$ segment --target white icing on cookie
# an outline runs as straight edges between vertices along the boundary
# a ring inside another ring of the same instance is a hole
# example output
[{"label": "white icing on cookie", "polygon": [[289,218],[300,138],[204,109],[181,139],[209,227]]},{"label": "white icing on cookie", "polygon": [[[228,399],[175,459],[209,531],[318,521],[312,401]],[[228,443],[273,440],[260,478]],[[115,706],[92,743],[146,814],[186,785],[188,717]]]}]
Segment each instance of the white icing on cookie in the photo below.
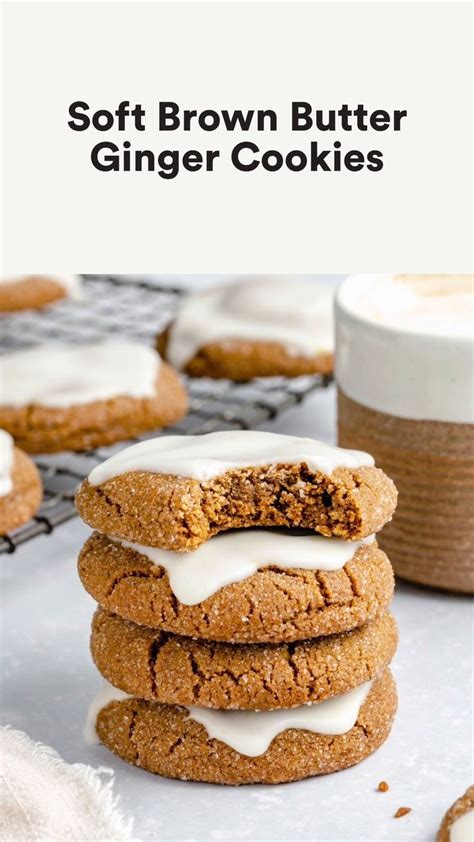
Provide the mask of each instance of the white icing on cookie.
[{"label": "white icing on cookie", "polygon": [[194,551],[181,553],[144,546],[123,540],[113,539],[123,546],[134,550],[146,557],[154,564],[164,568],[168,574],[170,587],[181,604],[196,605],[227,585],[244,580],[263,567],[274,566],[283,569],[295,568],[300,569],[330,571],[341,569],[354,555],[360,547],[374,542],[374,535],[363,540],[351,542],[336,538],[327,538],[317,535],[301,535],[265,529],[247,529],[216,535]]},{"label": "white icing on cookie", "polygon": [[311,439],[258,431],[225,431],[196,436],[162,436],[135,444],[121,451],[92,470],[88,478],[91,485],[98,485],[116,476],[132,471],[144,471],[188,477],[204,481],[238,468],[276,464],[294,464],[305,463],[310,470],[329,475],[338,467],[355,468],[374,464],[373,458],[367,453],[339,448]]},{"label": "white icing on cookie", "polygon": [[265,711],[242,711],[220,710],[196,707],[189,707],[190,718],[203,725],[211,739],[218,739],[244,755],[254,757],[265,753],[276,736],[289,729],[306,730],[325,735],[340,735],[348,732],[356,723],[360,709],[369,694],[373,681],[364,684],[342,695],[331,698],[316,704],[309,704],[294,708]]},{"label": "white icing on cookie", "polygon": [[336,378],[341,389],[351,399],[369,408],[402,418],[462,423],[474,423],[474,275],[416,276],[358,275],[346,279],[338,291],[336,307],[337,335],[336,358]]},{"label": "white icing on cookie", "polygon": [[474,809],[471,809],[455,820],[450,829],[450,842],[474,842]]},{"label": "white icing on cookie", "polygon": [[96,730],[96,723],[97,717],[100,711],[113,701],[119,701],[133,697],[114,687],[105,680],[97,694],[89,706],[83,731],[84,738],[87,744],[92,745],[100,743]]},{"label": "white icing on cookie", "polygon": [[46,344],[10,353],[0,358],[0,366],[2,377],[2,388],[0,392],[0,404],[4,406],[19,407],[32,404],[50,407],[66,407],[124,396],[139,398],[149,398],[156,395],[156,386],[161,357],[151,347],[133,342],[108,340],[104,342],[85,345]]},{"label": "white icing on cookie", "polygon": [[277,276],[247,279],[203,291],[186,297],[170,330],[167,349],[167,357],[173,365],[181,369],[206,344],[231,340],[274,342],[283,345],[288,355],[312,358],[318,354],[332,352],[334,347],[333,306],[333,290],[329,286],[317,281],[304,280],[296,277],[283,278]]},{"label": "white icing on cookie", "polygon": [[0,497],[5,496],[11,492],[13,487],[12,478],[12,470],[14,458],[14,444],[12,436],[7,432],[0,429]]},{"label": "white icing on cookie", "polygon": [[[210,739],[217,739],[224,743],[243,755],[254,757],[264,754],[276,736],[289,729],[305,730],[325,735],[340,735],[346,733],[354,727],[361,708],[367,697],[374,682],[370,681],[346,693],[315,704],[309,704],[294,708],[265,711],[248,711],[220,710],[190,706],[186,708],[190,718],[204,726]],[[98,742],[96,731],[96,721],[98,713],[110,702],[132,697],[113,687],[106,681],[89,708],[83,735],[88,743]]]},{"label": "white icing on cookie", "polygon": [[49,280],[53,281],[64,289],[68,297],[75,299],[81,299],[83,296],[81,279],[79,275],[56,275],[37,274],[33,275],[0,276],[0,285],[12,284],[22,282],[30,278]]}]

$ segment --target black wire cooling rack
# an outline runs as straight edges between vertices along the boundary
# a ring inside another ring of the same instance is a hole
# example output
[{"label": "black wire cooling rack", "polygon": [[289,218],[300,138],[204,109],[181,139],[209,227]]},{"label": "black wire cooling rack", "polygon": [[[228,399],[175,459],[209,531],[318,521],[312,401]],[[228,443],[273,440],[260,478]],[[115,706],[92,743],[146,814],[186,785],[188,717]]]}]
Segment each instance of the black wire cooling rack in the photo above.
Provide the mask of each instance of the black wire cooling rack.
[{"label": "black wire cooling rack", "polygon": [[[85,279],[85,299],[81,302],[67,300],[43,311],[18,313],[2,317],[0,347],[1,352],[45,342],[89,342],[112,335],[125,336],[152,344],[158,334],[172,318],[181,296],[187,292],[185,287],[163,285],[151,280],[139,280],[122,276],[87,275]],[[306,376],[293,379],[267,378],[242,383],[220,380],[184,378],[189,392],[190,404],[188,415],[174,426],[142,436],[141,439],[159,435],[182,434],[199,434],[222,430],[237,430],[254,428],[301,401],[314,390],[326,387],[331,379],[323,376]],[[13,552],[17,546],[42,534],[49,534],[59,525],[75,516],[74,495],[77,486],[93,467],[129,443],[122,443],[81,453],[68,452],[40,456],[35,458],[43,482],[44,501],[36,517],[20,529],[0,537],[0,553]]]}]

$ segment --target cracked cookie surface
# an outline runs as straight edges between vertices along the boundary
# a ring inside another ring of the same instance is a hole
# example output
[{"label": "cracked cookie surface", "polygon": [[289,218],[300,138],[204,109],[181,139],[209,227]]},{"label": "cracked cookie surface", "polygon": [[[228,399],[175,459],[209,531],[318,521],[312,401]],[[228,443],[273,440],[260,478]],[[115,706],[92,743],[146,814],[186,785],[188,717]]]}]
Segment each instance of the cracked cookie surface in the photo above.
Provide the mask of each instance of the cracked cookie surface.
[{"label": "cracked cookie surface", "polygon": [[92,622],[91,649],[93,660],[104,678],[124,692],[142,699],[170,704],[193,705],[223,709],[259,709],[288,708],[321,701],[344,693],[376,677],[392,660],[397,644],[397,630],[394,618],[387,613],[353,632],[292,644],[241,645],[200,641],[152,630],[125,620],[98,608]]},{"label": "cracked cookie surface", "polygon": [[0,425],[12,435],[19,447],[30,453],[55,452],[65,450],[81,451],[111,444],[159,427],[170,425],[180,419],[187,412],[187,397],[185,389],[178,376],[170,366],[162,362],[157,381],[156,396],[151,398],[137,398],[124,396],[61,408],[32,405],[16,408],[4,406],[0,407]]},{"label": "cracked cookie surface", "polygon": [[250,643],[263,642],[286,642],[328,635],[350,630],[364,624],[384,612],[392,598],[394,585],[392,568],[385,554],[374,543],[362,546],[342,569],[333,571],[263,568],[246,579],[226,586],[198,605],[186,605],[178,602],[170,587],[166,572],[143,555],[96,532],[87,541],[81,551],[78,563],[79,576],[85,588],[96,601],[106,609],[138,624],[186,636],[219,641]]},{"label": "cracked cookie surface", "polygon": [[272,465],[231,470],[208,481],[142,471],[127,472],[94,486],[85,480],[77,492],[76,503],[80,516],[91,526],[101,532],[144,545],[179,551],[193,550],[221,531],[236,528],[263,526],[303,527],[330,536],[353,540],[364,538],[380,530],[391,518],[396,507],[397,493],[393,483],[378,467],[364,466],[356,469],[336,468],[330,476],[309,470],[304,463],[293,465]]},{"label": "cracked cookie surface", "polygon": [[189,718],[186,708],[145,701],[133,698],[110,702],[98,714],[96,724],[97,733],[101,742],[121,758],[132,764],[165,777],[234,785],[254,783],[276,784],[333,772],[354,765],[368,756],[380,746],[388,736],[396,710],[397,700],[395,684],[388,668],[374,683],[367,698],[361,707],[354,727],[344,734],[335,736],[318,734],[305,730],[289,729],[277,735],[264,755],[250,757],[240,754],[219,740],[211,739],[202,725]]},{"label": "cracked cookie surface", "polygon": [[15,447],[13,453],[13,464],[11,473],[12,489],[8,494],[0,497],[0,534],[4,534],[18,528],[29,521],[36,513],[41,503],[42,497],[42,484],[37,468],[31,459],[20,449]]}]

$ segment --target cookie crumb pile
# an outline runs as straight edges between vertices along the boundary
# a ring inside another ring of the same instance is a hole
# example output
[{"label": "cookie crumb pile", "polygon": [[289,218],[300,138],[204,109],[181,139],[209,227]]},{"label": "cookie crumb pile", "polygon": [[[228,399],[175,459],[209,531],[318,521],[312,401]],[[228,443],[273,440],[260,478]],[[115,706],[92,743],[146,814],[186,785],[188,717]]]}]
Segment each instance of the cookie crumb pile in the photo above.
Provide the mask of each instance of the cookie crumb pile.
[{"label": "cookie crumb pile", "polygon": [[266,433],[234,432],[150,440],[128,448],[96,468],[78,490],[77,507],[84,520],[99,530],[83,545],[78,564],[81,582],[99,605],[92,622],[91,653],[106,682],[90,707],[85,734],[90,741],[98,740],[126,761],[166,777],[226,784],[279,783],[332,772],[358,763],[378,748],[389,735],[397,704],[396,690],[389,666],[397,647],[397,628],[388,610],[393,591],[393,570],[373,535],[394,513],[397,490],[367,454],[331,447],[312,440]]}]

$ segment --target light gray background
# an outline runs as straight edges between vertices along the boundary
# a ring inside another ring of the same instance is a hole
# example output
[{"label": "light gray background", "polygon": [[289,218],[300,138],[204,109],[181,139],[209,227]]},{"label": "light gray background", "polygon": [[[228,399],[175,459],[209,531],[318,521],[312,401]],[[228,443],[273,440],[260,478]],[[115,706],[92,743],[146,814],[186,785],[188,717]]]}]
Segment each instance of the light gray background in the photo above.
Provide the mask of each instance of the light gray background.
[{"label": "light gray background", "polygon": [[[472,604],[468,598],[446,595],[399,583],[394,604],[401,640],[394,666],[401,701],[395,725],[387,744],[358,767],[331,776],[275,787],[227,788],[159,779],[124,763],[100,746],[86,747],[81,734],[86,708],[101,682],[88,653],[89,626],[94,604],[83,590],[76,575],[76,556],[89,531],[78,519],[1,559],[4,600],[1,646],[5,670],[2,720],[55,747],[68,761],[113,767],[123,809],[135,818],[135,835],[141,839],[183,842],[297,841],[326,842],[374,842],[411,840],[433,842],[444,811],[472,782],[472,711],[470,705],[473,671],[472,648]],[[270,429],[335,440],[335,396],[332,388],[282,416]],[[413,807],[410,815],[396,820],[391,817],[399,806]],[[375,792],[379,780],[388,780],[391,789],[385,794]]]},{"label": "light gray background", "polygon": [[[220,3],[4,2],[4,271],[146,272],[159,264],[163,272],[469,272],[471,264],[471,6],[470,2],[347,3],[333,2]],[[318,137],[326,147],[338,138],[346,148],[383,149],[385,166],[381,173],[239,172],[225,162],[231,148],[248,135],[218,131],[158,132],[151,118],[146,132],[72,132],[67,126],[69,104],[80,98],[94,108],[115,108],[122,99],[141,103],[153,119],[157,100],[174,100],[184,108],[274,108],[280,116],[278,133],[247,133],[261,148],[304,149],[316,135],[311,132],[290,133],[289,108],[292,100],[305,100],[320,108],[338,108],[343,102],[377,108],[409,110],[401,132],[339,132]],[[127,139],[137,148],[222,149],[216,173],[185,173],[168,182],[153,173],[99,173],[89,163],[90,150],[97,141]]]}]

